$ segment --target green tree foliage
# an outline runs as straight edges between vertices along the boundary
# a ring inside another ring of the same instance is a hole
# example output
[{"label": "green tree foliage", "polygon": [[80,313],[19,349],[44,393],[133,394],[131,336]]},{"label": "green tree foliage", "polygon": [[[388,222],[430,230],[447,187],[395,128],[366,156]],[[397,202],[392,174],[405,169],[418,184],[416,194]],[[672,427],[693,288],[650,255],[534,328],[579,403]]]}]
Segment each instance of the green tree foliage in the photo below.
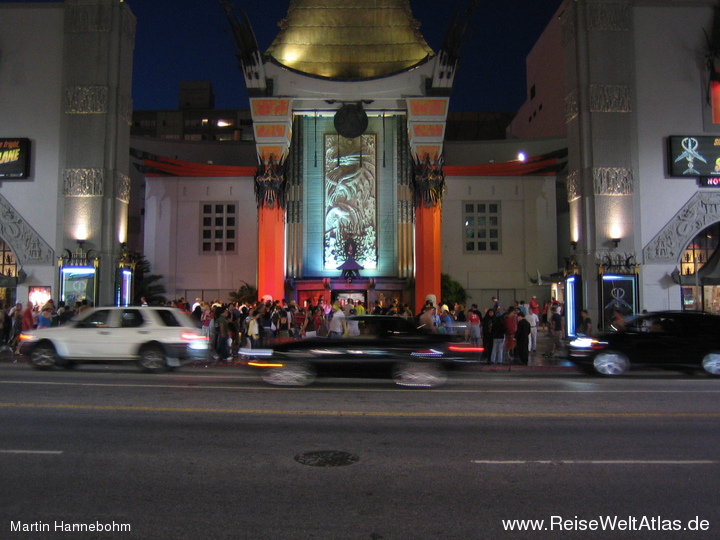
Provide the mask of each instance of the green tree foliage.
[{"label": "green tree foliage", "polygon": [[258,293],[256,287],[251,285],[244,281],[242,281],[243,285],[235,292],[231,292],[229,295],[231,301],[239,303],[246,303],[250,304],[256,302],[258,298]]},{"label": "green tree foliage", "polygon": [[166,301],[165,295],[166,291],[164,286],[161,282],[164,276],[151,273],[151,266],[143,254],[137,253],[131,253],[135,262],[134,285],[134,304],[140,304],[143,296],[149,304],[164,302]]},{"label": "green tree foliage", "polygon": [[441,299],[442,303],[447,304],[452,309],[453,304],[457,303],[465,305],[469,296],[462,285],[458,282],[454,280],[447,274],[441,274]]}]

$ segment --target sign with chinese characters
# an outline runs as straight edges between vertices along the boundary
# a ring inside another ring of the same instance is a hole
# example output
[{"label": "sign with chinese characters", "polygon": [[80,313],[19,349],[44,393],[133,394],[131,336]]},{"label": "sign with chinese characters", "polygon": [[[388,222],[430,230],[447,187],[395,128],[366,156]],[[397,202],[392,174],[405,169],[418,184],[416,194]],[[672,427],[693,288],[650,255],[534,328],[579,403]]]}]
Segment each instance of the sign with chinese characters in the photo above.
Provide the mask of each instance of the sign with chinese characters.
[{"label": "sign with chinese characters", "polygon": [[0,180],[5,179],[23,179],[28,178],[29,174],[30,154],[30,140],[26,138],[0,138]]}]

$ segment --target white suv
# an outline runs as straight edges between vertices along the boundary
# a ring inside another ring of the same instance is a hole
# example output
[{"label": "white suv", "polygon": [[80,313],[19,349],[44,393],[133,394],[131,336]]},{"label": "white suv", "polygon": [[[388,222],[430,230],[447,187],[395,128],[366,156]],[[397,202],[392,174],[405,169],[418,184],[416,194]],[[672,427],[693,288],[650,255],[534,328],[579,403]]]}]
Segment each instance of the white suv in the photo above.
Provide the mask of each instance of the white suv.
[{"label": "white suv", "polygon": [[57,365],[70,367],[73,363],[97,360],[136,361],[143,370],[154,372],[180,366],[182,360],[206,358],[208,350],[208,340],[187,314],[171,307],[105,307],[90,309],[61,326],[24,332],[20,335],[21,344],[20,353],[27,356],[35,367],[47,369]]}]

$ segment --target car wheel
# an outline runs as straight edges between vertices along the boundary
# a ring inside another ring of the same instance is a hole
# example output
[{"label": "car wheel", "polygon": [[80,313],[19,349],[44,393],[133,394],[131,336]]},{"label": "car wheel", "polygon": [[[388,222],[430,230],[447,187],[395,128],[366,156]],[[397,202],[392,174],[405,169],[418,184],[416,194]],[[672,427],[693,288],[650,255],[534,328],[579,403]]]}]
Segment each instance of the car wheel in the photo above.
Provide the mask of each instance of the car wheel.
[{"label": "car wheel", "polygon": [[627,357],[621,353],[613,351],[606,351],[598,354],[593,361],[593,366],[596,372],[602,375],[609,376],[616,376],[621,375],[627,372],[630,366],[630,363]]},{"label": "car wheel", "polygon": [[313,367],[307,364],[293,364],[280,367],[266,369],[262,375],[262,380],[269,384],[279,386],[307,386],[313,383],[316,378],[316,373]]},{"label": "car wheel", "polygon": [[58,357],[55,349],[53,345],[49,343],[40,343],[31,351],[30,359],[33,366],[38,369],[49,369],[57,365],[58,361]]},{"label": "car wheel", "polygon": [[162,348],[156,345],[149,345],[142,348],[140,352],[140,356],[138,363],[141,369],[147,372],[159,372],[167,369],[167,365],[166,356]]},{"label": "car wheel", "polygon": [[432,363],[399,363],[394,368],[393,379],[398,386],[417,387],[435,387],[440,386],[447,381],[447,374],[444,368],[438,364]]},{"label": "car wheel", "polygon": [[720,376],[720,352],[711,352],[704,357],[702,361],[702,366],[705,371],[709,374],[713,376]]}]

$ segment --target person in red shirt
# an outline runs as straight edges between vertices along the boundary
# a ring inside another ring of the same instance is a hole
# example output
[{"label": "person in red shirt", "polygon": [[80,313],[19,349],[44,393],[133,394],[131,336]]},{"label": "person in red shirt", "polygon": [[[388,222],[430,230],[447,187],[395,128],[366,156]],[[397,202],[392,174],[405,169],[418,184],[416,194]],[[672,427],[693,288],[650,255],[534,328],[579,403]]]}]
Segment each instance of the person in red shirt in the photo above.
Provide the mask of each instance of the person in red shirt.
[{"label": "person in red shirt", "polygon": [[468,328],[468,340],[472,343],[478,345],[480,344],[481,334],[480,326],[481,320],[481,316],[476,304],[473,304],[468,312],[466,316]]}]

